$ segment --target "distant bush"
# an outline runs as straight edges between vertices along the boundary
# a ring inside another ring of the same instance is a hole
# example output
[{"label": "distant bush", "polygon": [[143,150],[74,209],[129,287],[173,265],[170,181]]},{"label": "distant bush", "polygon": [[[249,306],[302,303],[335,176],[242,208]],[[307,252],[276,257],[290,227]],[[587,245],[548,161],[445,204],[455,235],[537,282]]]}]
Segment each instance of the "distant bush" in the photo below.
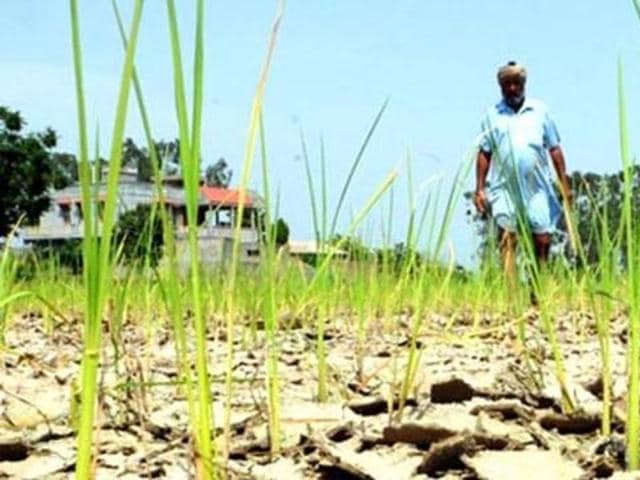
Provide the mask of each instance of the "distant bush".
[{"label": "distant bush", "polygon": [[277,247],[279,247],[287,244],[289,240],[290,230],[288,225],[282,218],[278,218],[274,224],[270,227],[273,229],[273,234],[275,238],[275,243]]},{"label": "distant bush", "polygon": [[38,271],[45,267],[47,264],[52,265],[57,269],[64,269],[75,275],[81,273],[83,261],[82,256],[82,241],[79,239],[68,239],[34,243],[31,250],[21,253],[18,257],[17,277],[22,280],[26,280],[34,277]]},{"label": "distant bush", "polygon": [[149,259],[149,263],[152,267],[157,265],[162,255],[163,240],[162,229],[162,223],[157,212],[153,219],[153,223],[150,229],[151,215],[151,205],[138,205],[136,208],[123,213],[119,218],[117,222],[114,234],[114,240],[116,248],[122,247],[122,256],[125,261],[129,263],[134,262],[143,262],[148,255]]},{"label": "distant bush", "polygon": [[287,244],[289,240],[290,229],[285,220],[281,218],[277,218],[275,222],[271,223],[271,225],[267,227],[266,216],[264,212],[262,212],[258,217],[258,228],[260,232],[260,237],[262,242],[267,243],[268,241],[268,237],[267,233],[273,235],[276,247],[280,247]]}]

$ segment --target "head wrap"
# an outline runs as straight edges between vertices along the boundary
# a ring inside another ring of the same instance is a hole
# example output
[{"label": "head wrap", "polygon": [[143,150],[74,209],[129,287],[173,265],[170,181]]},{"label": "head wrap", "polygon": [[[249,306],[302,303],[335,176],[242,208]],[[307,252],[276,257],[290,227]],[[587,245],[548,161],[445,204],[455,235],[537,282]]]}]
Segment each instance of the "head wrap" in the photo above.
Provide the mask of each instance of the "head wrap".
[{"label": "head wrap", "polygon": [[499,68],[497,75],[498,82],[502,83],[505,79],[515,77],[519,77],[522,81],[526,81],[527,74],[526,69],[521,65],[514,61],[510,61],[505,65]]}]

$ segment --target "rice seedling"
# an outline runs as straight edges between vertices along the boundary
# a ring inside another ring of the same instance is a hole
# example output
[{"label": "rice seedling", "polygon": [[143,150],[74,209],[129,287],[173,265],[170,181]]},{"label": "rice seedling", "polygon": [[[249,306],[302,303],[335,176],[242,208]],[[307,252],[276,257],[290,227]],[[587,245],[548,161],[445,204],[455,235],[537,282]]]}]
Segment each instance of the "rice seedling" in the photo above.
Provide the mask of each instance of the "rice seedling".
[{"label": "rice seedling", "polygon": [[[398,298],[397,302],[408,294],[413,297],[413,319],[410,333],[408,358],[400,391],[397,421],[401,420],[404,407],[410,391],[413,386],[422,350],[418,351],[417,344],[417,339],[422,329],[424,317],[421,313],[423,305],[422,293],[424,288],[426,277],[434,275],[434,266],[439,265],[441,252],[458,202],[462,196],[464,185],[472,165],[471,155],[467,155],[452,180],[452,184],[439,228],[435,225],[436,211],[430,218],[435,222],[425,227],[437,238],[435,245],[427,244],[426,255],[426,261],[420,266],[416,266],[418,239],[417,233],[421,232],[428,217],[428,211],[431,206],[431,197],[427,197],[420,218],[419,224],[415,227],[415,202],[410,158],[408,158],[409,205],[411,210],[407,230],[406,243],[409,254],[403,261],[396,290]],[[450,252],[448,265],[440,284],[438,298],[442,298],[450,289],[450,281],[454,271],[456,259],[454,253]]]},{"label": "rice seedling", "polygon": [[621,58],[618,62],[618,101],[620,144],[624,178],[623,217],[624,231],[626,247],[625,252],[628,290],[627,294],[629,313],[629,349],[627,358],[628,366],[627,421],[626,425],[627,449],[627,460],[630,470],[640,469],[640,412],[637,407],[640,403],[640,324],[638,320],[640,313],[640,280],[637,273],[638,251],[639,240],[637,224],[634,220],[632,211],[633,177],[633,162],[631,158],[629,145],[625,87],[624,86],[624,72]]},{"label": "rice seedling", "polygon": [[171,42],[176,114],[179,128],[181,171],[184,184],[188,229],[187,233],[190,263],[190,280],[196,349],[197,395],[197,417],[192,421],[196,429],[196,468],[200,478],[217,478],[216,454],[211,437],[213,422],[211,410],[211,394],[208,370],[208,358],[206,342],[207,330],[203,309],[202,285],[198,236],[198,217],[197,213],[200,178],[201,124],[203,95],[204,27],[204,4],[201,0],[197,2],[196,17],[193,82],[194,86],[191,130],[188,119],[182,59],[175,4],[174,0],[167,0],[167,9]]},{"label": "rice seedling", "polygon": [[[303,294],[303,299],[307,300],[311,296],[315,297],[318,310],[316,326],[316,359],[318,367],[318,400],[322,402],[328,398],[327,378],[326,351],[324,343],[325,329],[325,318],[330,311],[322,301],[329,291],[329,267],[334,256],[343,246],[348,238],[354,234],[373,208],[396,180],[398,173],[392,170],[369,198],[364,206],[355,216],[345,235],[328,249],[310,282],[308,284]],[[307,305],[303,301],[302,305]]]},{"label": "rice seedling", "polygon": [[[162,172],[160,168],[160,157],[166,152],[158,152],[155,145],[148,115],[143,96],[141,83],[134,68],[133,75],[133,80],[137,103],[141,118],[150,156],[154,185],[157,197],[157,212],[160,218],[162,228],[164,263],[160,270],[154,270],[154,277],[157,281],[159,292],[164,303],[173,328],[175,341],[176,361],[179,377],[176,383],[178,390],[186,395],[188,410],[193,432],[197,436],[198,428],[198,420],[192,383],[192,372],[187,353],[187,336],[183,319],[184,308],[182,298],[182,287],[180,283],[180,279],[174,231],[167,214]],[[117,4],[114,0],[112,4],[124,48],[127,46],[127,39],[120,13]],[[149,266],[149,246],[144,260],[146,272]],[[153,208],[148,223],[150,229],[154,221],[155,208]],[[149,243],[152,235],[149,235]]]},{"label": "rice seedling", "polygon": [[[397,174],[390,174],[379,189],[368,199],[363,210],[354,217],[345,235],[332,245],[328,245],[328,240],[334,238],[341,209],[358,166],[362,160],[368,145],[388,105],[388,98],[379,109],[351,165],[332,217],[331,226],[327,232],[328,193],[326,178],[326,161],[323,138],[320,142],[320,161],[321,181],[320,214],[318,210],[314,182],[304,133],[300,131],[300,139],[311,209],[316,245],[319,253],[316,263],[317,269],[310,283],[303,294],[303,300],[330,291],[330,283],[327,275],[334,255],[342,249],[346,241],[355,233],[370,211],[387,189],[391,187]],[[318,385],[317,398],[319,402],[327,402],[328,396],[325,336],[326,320],[330,314],[330,310],[321,300],[317,298],[316,323],[316,357],[318,369]],[[364,349],[365,337],[364,296],[362,291],[359,311],[357,348],[358,354],[358,371],[362,374],[362,353]],[[304,302],[301,308],[306,307]]]},{"label": "rice seedling", "polygon": [[9,308],[11,302],[18,298],[14,291],[16,280],[16,273],[17,263],[8,246],[13,236],[13,232],[8,237],[2,252],[0,260],[0,346],[5,344],[5,333],[7,326],[7,320],[9,316]]},{"label": "rice seedling", "polygon": [[358,152],[355,157],[340,193],[336,207],[333,215],[329,232],[329,237],[332,237],[336,230],[342,206],[344,202],[351,183],[355,173],[363,157],[370,140],[374,133],[389,103],[389,99],[386,99],[378,111],[371,126],[366,135]]},{"label": "rice seedling", "polygon": [[[622,66],[619,66],[619,104],[624,186],[623,227],[615,237],[610,234],[612,220],[607,209],[598,212],[591,227],[600,255],[597,264],[579,270],[570,264],[538,265],[527,221],[518,218],[519,254],[516,265],[529,284],[504,277],[495,258],[488,258],[477,271],[459,273],[456,252],[449,242],[452,222],[473,162],[465,157],[454,174],[451,186],[436,176],[416,187],[410,151],[407,156],[408,211],[397,212],[397,171],[391,171],[347,222],[343,222],[348,195],[388,105],[387,99],[377,111],[339,188],[332,212],[324,138],[319,140],[319,171],[315,171],[303,131],[299,136],[318,256],[310,268],[278,250],[273,223],[278,216],[279,194],[274,195],[269,172],[268,138],[264,121],[264,96],[285,2],[279,2],[251,109],[240,182],[240,199],[233,224],[233,247],[229,264],[204,273],[201,263],[200,228],[198,216],[204,87],[204,0],[195,1],[195,37],[193,45],[193,91],[187,96],[178,22],[177,1],[167,0],[177,124],[179,128],[181,173],[185,189],[189,267],[186,278],[179,267],[174,226],[166,211],[161,165],[134,60],[143,0],[136,1],[128,33],[125,29],[115,0],[113,6],[125,53],[110,151],[106,201],[102,215],[96,201],[97,186],[88,151],[78,1],[70,0],[78,121],[80,170],[84,219],[82,283],[65,274],[55,260],[36,267],[36,279],[18,284],[15,275],[17,265],[6,249],[0,259],[0,326],[4,335],[7,306],[15,300],[25,310],[38,301],[45,305],[49,332],[54,332],[54,319],[68,317],[79,299],[84,302],[83,354],[78,408],[78,478],[90,478],[95,470],[94,438],[103,316],[107,321],[118,373],[124,348],[123,329],[125,322],[139,322],[146,327],[144,368],[151,364],[153,338],[162,325],[157,319],[168,318],[173,330],[177,376],[170,382],[186,400],[195,447],[194,460],[197,478],[222,478],[235,435],[231,420],[242,381],[236,370],[238,349],[265,351],[264,379],[270,452],[273,458],[283,452],[281,412],[283,388],[288,387],[280,357],[282,341],[295,337],[295,327],[302,327],[317,371],[307,386],[317,402],[334,402],[345,387],[341,382],[334,387],[331,333],[352,333],[356,381],[363,386],[376,374],[366,371],[373,341],[386,343],[383,385],[390,420],[401,424],[413,392],[417,399],[429,346],[423,338],[457,345],[494,335],[507,338],[515,327],[531,384],[542,386],[547,365],[531,351],[532,333],[527,331],[527,296],[531,288],[539,302],[538,317],[551,353],[564,414],[580,409],[569,388],[570,381],[556,324],[559,312],[573,309],[593,313],[598,339],[603,390],[601,432],[611,435],[615,340],[608,325],[615,312],[614,299],[623,295],[628,299],[630,339],[627,439],[629,468],[640,468],[638,428],[640,329],[637,319],[640,305],[640,286],[637,269],[639,232],[633,208],[633,164],[629,152]],[[152,265],[150,235],[142,263],[126,269],[114,280],[119,254],[113,239],[118,176],[129,92],[134,89],[151,160],[156,197],[147,230],[158,216],[163,227],[164,257],[159,266]],[[260,259],[255,270],[242,268],[241,233],[256,154],[260,159],[264,208],[260,238]],[[211,375],[212,342],[211,331],[224,334],[225,369]],[[564,201],[569,242],[579,263],[586,263],[569,203]],[[112,391],[139,391],[144,396],[161,384],[144,375],[138,383],[127,378]],[[216,425],[212,405],[217,386],[224,404],[223,437],[214,439]],[[374,248],[371,212],[387,197],[380,212],[381,248]],[[43,293],[50,283],[66,283],[59,296],[45,301]],[[589,323],[576,315],[571,326],[588,341]],[[620,275],[616,254],[624,248],[625,274]],[[397,235],[397,217],[407,217],[407,230]],[[490,231],[486,250],[494,254],[499,250]],[[162,315],[156,317],[153,306],[160,301],[165,305]],[[389,348],[388,333],[403,337]],[[143,406],[136,412],[143,425]],[[188,352],[193,340],[194,358]],[[374,329],[382,338],[369,336]],[[398,235],[403,244],[393,245]]]},{"label": "rice seedling", "polygon": [[599,281],[591,287],[591,303],[596,319],[596,325],[601,355],[601,374],[603,389],[601,431],[603,435],[610,435],[611,429],[612,389],[610,328],[609,323],[613,313],[613,307],[611,298],[615,282],[615,253],[618,249],[615,243],[610,240],[608,232],[609,228],[608,214],[605,207],[600,223],[601,227],[600,238],[600,248],[601,256],[596,275]]},{"label": "rice seedling", "polygon": [[114,122],[105,207],[99,233],[93,219],[94,200],[91,191],[91,186],[83,86],[81,45],[78,8],[76,0],[70,0],[70,9],[78,120],[78,130],[80,142],[79,153],[79,167],[82,190],[82,203],[85,216],[83,248],[83,260],[86,295],[84,335],[84,347],[81,370],[81,384],[82,392],[80,421],[78,432],[78,456],[76,464],[76,477],[81,478],[89,478],[92,474],[92,442],[97,393],[97,377],[101,343],[101,321],[107,294],[107,285],[111,278],[112,260],[112,251],[111,240],[115,218],[117,183],[122,156],[122,143],[127,115],[127,109],[135,52],[143,5],[141,0],[136,1],[129,35],[129,41],[122,72]]},{"label": "rice seedling", "polygon": [[262,116],[260,116],[259,124],[260,128],[260,148],[264,198],[266,207],[265,212],[266,238],[264,242],[265,265],[264,290],[262,306],[267,345],[266,386],[269,417],[268,422],[269,426],[270,448],[272,454],[277,455],[280,451],[280,392],[278,368],[279,343],[278,338],[278,322],[276,292],[277,286],[276,271],[278,267],[276,236],[275,228],[272,228],[271,199],[271,190],[269,180],[266,143]]},{"label": "rice seedling", "polygon": [[[608,208],[606,202],[603,207],[597,209],[592,220],[591,231],[592,239],[597,243],[599,255],[597,264],[592,266],[588,264],[582,239],[575,232],[575,228],[568,224],[568,228],[574,230],[573,237],[571,241],[571,248],[579,264],[583,266],[581,271],[571,270],[567,272],[570,281],[569,286],[573,291],[569,296],[581,296],[585,292],[590,307],[594,314],[600,352],[602,388],[602,408],[601,429],[602,435],[609,436],[611,431],[612,387],[611,364],[611,344],[609,323],[613,313],[612,297],[616,273],[616,267],[615,254],[621,249],[619,239],[609,237],[610,224]],[[593,196],[589,186],[585,183],[584,187],[592,205],[598,205],[597,199]],[[603,185],[605,197],[609,195],[608,187]],[[556,272],[556,276],[562,276],[564,272]],[[566,223],[576,223],[568,218]],[[569,210],[569,205],[565,205],[565,209]],[[574,325],[577,330],[580,326]]]},{"label": "rice seedling", "polygon": [[[224,420],[225,458],[227,458],[231,437],[231,413],[233,394],[233,379],[232,375],[235,333],[235,318],[237,314],[235,310],[234,297],[238,273],[238,267],[240,256],[240,241],[244,210],[247,197],[247,191],[251,177],[256,145],[260,134],[261,122],[265,93],[280,26],[284,15],[285,1],[279,0],[268,43],[266,55],[260,74],[251,108],[248,131],[244,154],[239,191],[238,208],[235,219],[231,259],[228,274],[228,287],[225,304],[227,347],[225,391],[225,416]],[[271,405],[270,418],[272,427],[277,429],[277,408]],[[275,378],[268,379],[272,388],[277,386],[277,371],[272,364],[268,375],[276,374]],[[272,401],[277,401],[277,391],[270,391]],[[271,431],[272,440],[279,435],[279,431]],[[277,438],[274,446],[279,449]]]}]

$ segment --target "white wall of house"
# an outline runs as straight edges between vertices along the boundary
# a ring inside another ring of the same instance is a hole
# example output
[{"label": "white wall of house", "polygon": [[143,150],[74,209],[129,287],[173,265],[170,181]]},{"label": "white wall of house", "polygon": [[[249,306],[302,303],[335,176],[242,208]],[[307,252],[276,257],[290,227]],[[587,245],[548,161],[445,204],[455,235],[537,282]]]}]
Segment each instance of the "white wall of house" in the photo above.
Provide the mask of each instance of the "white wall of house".
[{"label": "white wall of house", "polygon": [[[80,204],[81,192],[79,185],[73,185],[51,193],[52,202],[50,208],[42,215],[38,225],[21,227],[22,235],[27,242],[64,239],[81,239],[84,233],[82,208]],[[229,215],[229,225],[219,225],[223,215],[228,215],[228,208],[221,209],[210,208],[205,215],[205,221],[199,231],[200,257],[204,264],[218,264],[230,255],[234,234],[233,221],[233,214]],[[157,199],[157,195],[154,184],[135,181],[135,177],[122,176],[118,188],[117,216],[142,204],[149,204]],[[165,197],[169,205],[173,205],[173,219],[181,266],[186,270],[190,262],[187,246],[185,220],[180,208],[174,206],[183,204],[184,192],[181,188],[165,185]],[[258,249],[259,233],[253,225],[249,228],[242,228],[240,232],[241,254],[241,261],[246,263],[258,260],[255,256]],[[98,186],[98,199],[104,199],[107,186],[103,183]],[[103,205],[98,204],[98,210],[102,209]]]}]

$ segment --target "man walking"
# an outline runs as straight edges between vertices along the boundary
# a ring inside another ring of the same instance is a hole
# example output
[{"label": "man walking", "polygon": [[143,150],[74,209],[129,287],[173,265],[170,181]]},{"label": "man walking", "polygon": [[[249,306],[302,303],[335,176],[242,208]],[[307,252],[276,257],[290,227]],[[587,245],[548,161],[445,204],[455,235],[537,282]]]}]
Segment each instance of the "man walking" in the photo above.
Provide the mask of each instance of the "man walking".
[{"label": "man walking", "polygon": [[[566,202],[570,202],[570,192],[559,135],[546,107],[542,102],[525,97],[525,88],[527,73],[524,67],[514,62],[510,62],[499,69],[497,76],[502,95],[501,101],[489,109],[482,123],[482,131],[476,166],[476,186],[473,203],[481,215],[491,214],[499,229],[499,242],[506,273],[512,281],[515,277],[515,262],[516,232],[531,232],[535,256],[539,263],[547,262],[551,243],[551,235],[562,212],[562,205],[556,194],[549,160],[550,156]],[[491,181],[487,186],[488,175]]]}]

